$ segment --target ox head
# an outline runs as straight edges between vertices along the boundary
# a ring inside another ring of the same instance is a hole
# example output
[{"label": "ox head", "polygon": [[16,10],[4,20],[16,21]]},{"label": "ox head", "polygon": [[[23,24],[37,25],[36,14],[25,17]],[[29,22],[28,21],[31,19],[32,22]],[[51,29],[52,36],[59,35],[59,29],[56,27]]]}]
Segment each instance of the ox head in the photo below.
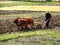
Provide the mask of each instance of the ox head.
[{"label": "ox head", "polygon": [[13,23],[14,23],[18,26],[19,26],[18,22],[20,21],[18,20],[22,18],[18,17],[15,19],[14,19]]}]

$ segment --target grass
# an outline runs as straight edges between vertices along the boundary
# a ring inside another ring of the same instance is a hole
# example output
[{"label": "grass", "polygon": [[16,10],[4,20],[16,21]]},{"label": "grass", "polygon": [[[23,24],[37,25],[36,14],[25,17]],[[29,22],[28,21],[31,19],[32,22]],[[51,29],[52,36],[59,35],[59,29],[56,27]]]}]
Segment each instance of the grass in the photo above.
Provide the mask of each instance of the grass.
[{"label": "grass", "polygon": [[0,41],[4,41],[14,38],[15,38],[19,36],[15,33],[10,33],[12,34],[7,33],[5,34],[0,34]]},{"label": "grass", "polygon": [[10,34],[8,33],[4,34],[0,34],[0,41],[4,41],[15,38],[19,37],[23,37],[34,36],[42,36],[52,38],[56,37],[54,38],[60,38],[60,32],[56,31],[53,31],[50,29],[47,30],[39,30],[33,31],[23,32],[19,33],[21,32],[14,32]]},{"label": "grass", "polygon": [[60,35],[59,37],[60,33],[55,31],[52,31],[48,29],[49,30],[42,30],[34,31],[33,33],[33,31],[21,33],[21,36],[43,36],[52,37],[56,37],[56,38],[60,37]]},{"label": "grass", "polygon": [[2,3],[4,4],[0,4],[0,7],[6,7],[15,6],[26,5],[34,5],[39,3],[27,2],[13,2],[15,3],[10,3],[6,4]]},{"label": "grass", "polygon": [[15,6],[26,5],[34,5],[45,4],[60,4],[60,2],[28,2],[18,1],[10,3],[6,3],[9,2],[9,1],[6,2],[6,0],[4,4],[1,0],[0,5],[0,7],[6,7]]},{"label": "grass", "polygon": [[[21,31],[17,32],[12,32],[11,34],[7,33],[3,34],[0,34],[0,45],[7,45],[9,44],[14,45],[12,44],[19,45],[37,45],[35,44],[40,45],[60,45],[60,42],[56,40],[60,40],[60,33],[58,29],[56,32],[56,29],[51,29],[53,30],[49,29],[40,29],[38,30],[34,30],[36,31],[32,30],[27,32],[19,32]],[[26,36],[28,39],[27,40],[29,40],[28,36],[29,37],[31,36],[35,37],[33,36],[38,36],[42,38],[41,40],[40,38],[40,41],[35,40],[37,41],[36,43],[33,39],[32,42],[24,42],[26,41]],[[15,42],[14,38],[15,40],[17,37],[17,40],[21,40],[20,41],[22,40],[22,42]],[[11,39],[14,39],[10,41],[7,41]],[[18,37],[19,37],[20,38],[18,38]],[[46,39],[45,40],[45,38],[46,38]],[[50,39],[49,40],[49,38],[50,38]],[[2,41],[3,41],[3,42],[2,43]]]}]

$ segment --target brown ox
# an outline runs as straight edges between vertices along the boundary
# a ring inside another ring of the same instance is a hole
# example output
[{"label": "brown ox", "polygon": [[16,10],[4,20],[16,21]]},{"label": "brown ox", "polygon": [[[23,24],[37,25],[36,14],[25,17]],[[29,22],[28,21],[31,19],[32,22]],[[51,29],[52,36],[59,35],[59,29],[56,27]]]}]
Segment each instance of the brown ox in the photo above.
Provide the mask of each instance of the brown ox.
[{"label": "brown ox", "polygon": [[14,19],[13,23],[14,23],[18,26],[18,30],[20,25],[18,25],[18,19],[22,19],[20,17],[16,17],[18,18]]},{"label": "brown ox", "polygon": [[22,18],[23,19],[18,19],[18,24],[21,30],[22,29],[28,29],[27,21],[26,20]]},{"label": "brown ox", "polygon": [[28,29],[28,25],[30,25],[30,29],[32,29],[34,27],[34,23],[33,18],[19,18],[19,17],[15,19],[14,22],[18,27],[18,30],[20,26],[22,30],[24,28],[27,29]]},{"label": "brown ox", "polygon": [[22,18],[25,19],[27,21],[27,25],[30,25],[30,29],[34,28],[34,22],[33,18]]}]

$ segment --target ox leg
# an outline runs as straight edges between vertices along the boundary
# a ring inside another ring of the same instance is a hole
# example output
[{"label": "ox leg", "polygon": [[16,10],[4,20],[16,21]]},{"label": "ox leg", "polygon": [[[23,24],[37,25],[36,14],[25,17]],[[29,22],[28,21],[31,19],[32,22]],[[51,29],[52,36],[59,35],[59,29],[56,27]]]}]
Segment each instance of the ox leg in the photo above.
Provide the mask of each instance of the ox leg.
[{"label": "ox leg", "polygon": [[23,25],[21,25],[21,30],[23,30]]},{"label": "ox leg", "polygon": [[18,30],[20,30],[20,27],[19,29],[20,26],[18,26]]},{"label": "ox leg", "polygon": [[31,24],[31,29],[34,29],[34,24]]},{"label": "ox leg", "polygon": [[21,30],[23,28],[20,26],[18,26],[18,30]]},{"label": "ox leg", "polygon": [[25,28],[26,29],[28,29],[28,25],[26,23]]},{"label": "ox leg", "polygon": [[33,26],[31,25],[29,25],[29,29],[31,30]]},{"label": "ox leg", "polygon": [[35,29],[35,25],[33,21],[32,25],[32,29]]}]

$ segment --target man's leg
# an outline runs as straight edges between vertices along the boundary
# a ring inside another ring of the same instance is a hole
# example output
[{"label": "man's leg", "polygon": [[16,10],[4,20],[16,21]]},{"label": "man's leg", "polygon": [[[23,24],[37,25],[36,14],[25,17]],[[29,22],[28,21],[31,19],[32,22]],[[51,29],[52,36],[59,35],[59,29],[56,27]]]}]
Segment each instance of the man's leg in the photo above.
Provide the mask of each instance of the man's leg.
[{"label": "man's leg", "polygon": [[49,24],[50,20],[48,20],[46,24],[46,27],[49,28]]}]

